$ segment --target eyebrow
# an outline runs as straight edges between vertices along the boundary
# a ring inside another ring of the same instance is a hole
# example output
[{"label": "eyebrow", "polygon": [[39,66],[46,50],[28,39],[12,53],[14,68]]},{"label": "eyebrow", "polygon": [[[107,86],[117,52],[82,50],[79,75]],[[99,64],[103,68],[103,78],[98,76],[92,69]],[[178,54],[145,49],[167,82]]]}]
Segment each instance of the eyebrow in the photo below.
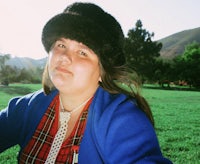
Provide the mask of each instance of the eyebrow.
[{"label": "eyebrow", "polygon": [[60,41],[64,42],[64,39],[62,38],[60,38],[55,41]]},{"label": "eyebrow", "polygon": [[91,53],[96,54],[93,50],[86,45],[81,42],[79,42],[79,44],[80,48],[81,48],[85,49]]},{"label": "eyebrow", "polygon": [[[88,50],[90,53],[96,54],[93,50],[83,43],[82,42],[78,42],[78,41],[72,39],[68,39],[74,41],[75,41],[78,43],[78,45],[80,48]],[[65,38],[61,38],[57,39],[57,41],[60,41],[65,42]]]}]

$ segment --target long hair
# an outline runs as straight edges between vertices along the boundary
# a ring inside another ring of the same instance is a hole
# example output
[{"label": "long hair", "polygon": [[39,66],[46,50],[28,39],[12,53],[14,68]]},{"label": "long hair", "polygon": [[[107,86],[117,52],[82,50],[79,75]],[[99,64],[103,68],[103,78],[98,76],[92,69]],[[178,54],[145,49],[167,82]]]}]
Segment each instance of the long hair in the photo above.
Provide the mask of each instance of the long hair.
[{"label": "long hair", "polygon": [[108,68],[112,70],[106,72],[101,64],[101,80],[100,85],[106,90],[111,93],[115,94],[119,93],[123,93],[130,96],[130,98],[132,98],[136,100],[138,106],[146,115],[149,119],[153,126],[154,126],[154,119],[149,105],[145,98],[140,94],[141,84],[140,79],[136,72],[126,66],[126,65],[118,67]]},{"label": "long hair", "polygon": [[[109,71],[105,71],[105,69],[100,62],[101,74],[101,82],[98,84],[110,93],[114,94],[123,93],[136,100],[138,106],[147,116],[151,122],[154,127],[154,121],[152,113],[149,105],[145,98],[140,94],[140,83],[141,85],[139,78],[135,72],[127,67],[126,66],[112,67],[109,68]],[[43,75],[42,82],[44,93],[48,95],[49,93],[55,89],[55,87],[52,82],[49,76],[48,69],[48,61],[45,67]]]},{"label": "long hair", "polygon": [[55,87],[51,80],[49,76],[48,67],[48,62],[47,62],[43,72],[42,80],[42,84],[44,92],[46,95],[50,94],[55,88]]},{"label": "long hair", "polygon": [[[104,89],[111,93],[117,94],[118,93],[124,93],[135,99],[140,109],[144,111],[154,125],[152,114],[149,106],[145,98],[140,95],[139,88],[139,82],[135,72],[129,70],[125,65],[126,61],[125,56],[123,52],[124,46],[124,35],[121,27],[118,21],[111,15],[98,6],[91,3],[75,3],[66,8],[66,10],[62,13],[57,15],[48,21],[43,29],[42,36],[42,42],[44,46],[46,51],[49,53],[52,47],[56,40],[62,37],[71,39],[80,42],[84,44],[94,51],[97,56],[99,57],[99,61],[101,69],[101,76],[102,80],[100,84]],[[51,81],[49,77],[48,70],[48,62],[44,70],[43,79],[43,85],[44,91],[47,95],[55,88]]]}]

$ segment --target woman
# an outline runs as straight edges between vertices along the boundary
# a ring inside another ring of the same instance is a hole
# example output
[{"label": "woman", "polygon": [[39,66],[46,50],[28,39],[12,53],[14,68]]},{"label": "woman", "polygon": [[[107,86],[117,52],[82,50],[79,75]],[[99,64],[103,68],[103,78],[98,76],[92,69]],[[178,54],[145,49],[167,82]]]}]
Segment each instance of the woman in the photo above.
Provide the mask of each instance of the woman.
[{"label": "woman", "polygon": [[48,21],[43,30],[42,37],[42,41],[46,51],[49,53],[48,59],[43,76],[43,89],[20,98],[15,98],[10,101],[8,107],[0,112],[0,130],[4,132],[0,134],[0,152],[14,145],[19,144],[21,149],[18,157],[19,163],[78,163],[82,164],[89,163],[93,164],[104,163],[172,163],[162,155],[153,126],[154,123],[150,108],[145,100],[138,92],[138,83],[135,75],[128,70],[125,65],[125,58],[123,52],[123,42],[124,38],[123,33],[119,24],[111,15],[105,12],[99,7],[93,4],[87,3],[74,3],[66,8],[64,12],[57,15]]}]

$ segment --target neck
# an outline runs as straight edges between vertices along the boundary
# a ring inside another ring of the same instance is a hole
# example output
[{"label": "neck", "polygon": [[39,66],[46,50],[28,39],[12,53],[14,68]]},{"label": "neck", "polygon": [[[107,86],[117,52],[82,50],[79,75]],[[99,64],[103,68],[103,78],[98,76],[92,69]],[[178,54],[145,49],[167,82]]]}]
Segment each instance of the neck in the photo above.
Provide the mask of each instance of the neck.
[{"label": "neck", "polygon": [[60,103],[60,107],[62,112],[67,112],[65,111],[72,113],[79,110],[80,109],[92,98],[92,96],[83,101],[77,105],[72,107],[73,108],[68,109],[70,108],[65,108],[64,104],[63,106],[63,102],[60,95],[59,97]]}]

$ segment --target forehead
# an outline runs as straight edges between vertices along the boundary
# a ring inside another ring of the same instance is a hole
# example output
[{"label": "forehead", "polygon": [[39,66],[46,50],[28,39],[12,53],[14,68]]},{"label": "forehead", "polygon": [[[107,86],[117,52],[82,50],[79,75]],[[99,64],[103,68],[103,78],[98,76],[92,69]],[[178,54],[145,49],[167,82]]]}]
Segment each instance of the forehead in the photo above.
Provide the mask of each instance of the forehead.
[{"label": "forehead", "polygon": [[70,39],[66,38],[59,38],[59,39],[55,41],[58,42],[58,41],[68,44],[72,44],[82,47],[89,48],[87,46],[82,43],[75,40]]},{"label": "forehead", "polygon": [[54,43],[58,42],[62,42],[63,44],[70,45],[75,46],[73,47],[84,49],[90,51],[90,52],[95,54],[95,52],[90,48],[88,46],[81,42],[75,41],[77,40],[73,40],[66,38],[60,38]]}]

